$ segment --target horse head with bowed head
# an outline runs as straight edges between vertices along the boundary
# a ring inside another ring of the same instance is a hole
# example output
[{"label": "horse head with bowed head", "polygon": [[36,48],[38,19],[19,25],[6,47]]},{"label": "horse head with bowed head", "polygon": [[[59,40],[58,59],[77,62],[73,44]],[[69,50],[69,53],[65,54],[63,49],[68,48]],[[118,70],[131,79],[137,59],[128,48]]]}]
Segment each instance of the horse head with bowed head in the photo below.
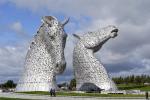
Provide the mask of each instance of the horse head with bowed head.
[{"label": "horse head with bowed head", "polygon": [[55,72],[57,74],[61,74],[64,70],[66,66],[66,62],[64,56],[64,50],[66,42],[67,35],[64,30],[64,26],[68,23],[69,19],[67,19],[63,22],[62,23],[57,21],[57,19],[53,17],[49,16],[45,16],[42,21],[43,23],[44,26],[45,24],[45,38],[47,43],[45,44],[48,44],[50,48],[49,47],[49,52],[53,55],[51,56],[53,60],[54,58],[53,62],[55,63],[55,69],[56,67]]},{"label": "horse head with bowed head", "polygon": [[66,65],[66,63],[64,55],[64,51],[67,35],[64,30],[64,26],[68,23],[69,19],[67,19],[63,22],[59,22],[55,17],[49,16],[44,16],[42,19],[42,24],[31,42],[30,46],[27,53],[24,67],[24,71],[22,76],[20,79],[16,88],[16,91],[48,91],[52,88],[54,89],[58,89],[56,82],[56,75],[63,73],[65,69]]}]

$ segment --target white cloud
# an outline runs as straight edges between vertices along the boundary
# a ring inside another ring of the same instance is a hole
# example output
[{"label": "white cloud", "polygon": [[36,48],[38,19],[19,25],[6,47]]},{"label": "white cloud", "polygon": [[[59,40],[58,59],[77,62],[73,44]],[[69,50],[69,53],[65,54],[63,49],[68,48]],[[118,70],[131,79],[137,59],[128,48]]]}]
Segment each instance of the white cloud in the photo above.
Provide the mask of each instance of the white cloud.
[{"label": "white cloud", "polygon": [[[23,8],[36,12],[36,13],[40,13],[46,10],[52,13],[62,13],[69,16],[71,16],[69,15],[77,17],[84,16],[89,16],[96,19],[106,19],[111,17],[116,18],[118,19],[116,19],[119,23],[126,22],[140,24],[141,24],[144,22],[146,22],[146,19],[149,18],[150,13],[149,15],[150,6],[149,8],[150,1],[146,0],[145,1],[139,0],[111,0],[113,1],[105,0],[65,0],[66,1],[58,0],[56,1],[54,0],[16,0],[7,0],[12,3],[21,8]],[[145,18],[142,18],[143,17]]]},{"label": "white cloud", "polygon": [[[150,26],[150,12],[149,14],[150,9],[149,4],[150,6],[150,1],[148,0],[142,1],[144,0],[111,0],[113,1],[107,0],[56,0],[58,1],[52,0],[8,0],[9,2],[14,4],[18,7],[23,9],[27,9],[30,11],[32,11],[37,14],[42,14],[42,16],[44,11],[48,12],[45,14],[58,14],[60,13],[66,16],[68,16],[76,20],[71,22],[70,25],[68,24],[69,29],[70,32],[82,34],[88,31],[91,31],[96,30],[101,27],[106,26],[110,24],[116,25],[119,29],[119,36],[114,39],[109,40],[103,47],[102,50],[97,53],[97,57],[102,60],[103,63],[108,64],[118,71],[114,72],[110,68],[109,72],[113,74],[114,76],[116,72],[118,75],[131,74],[143,74],[148,72],[150,67],[150,63],[148,63],[150,58],[149,52],[150,46],[149,34],[150,30],[149,28]],[[72,70],[72,56],[74,45],[74,40],[70,34],[66,45],[65,54],[67,63],[67,67],[66,71],[63,75],[65,76],[69,75],[67,71],[70,71],[70,77],[72,75],[70,70]],[[23,32],[22,24],[20,22],[16,22],[12,25],[12,29],[17,32]],[[8,58],[8,63],[12,63],[11,59],[19,59],[19,55],[17,58]],[[84,17],[86,16],[92,19],[89,20],[85,18]],[[146,58],[146,62],[142,62],[145,60]],[[129,68],[124,68],[127,66]],[[112,66],[115,65],[116,63],[116,66]],[[27,50],[27,48],[24,49]],[[137,63],[138,65],[135,64]]]},{"label": "white cloud", "polygon": [[8,46],[0,47],[0,70],[1,68],[0,73],[0,79],[1,83],[3,81],[7,81],[8,79],[12,80],[17,81],[19,76],[20,76],[23,68],[24,58],[25,58],[26,50],[25,45],[24,47],[22,43],[21,45],[12,46]]},{"label": "white cloud", "polygon": [[19,36],[23,38],[24,38],[24,40],[29,38],[29,36],[26,32],[23,27],[23,24],[19,21],[17,21],[12,23],[8,26],[11,31],[17,34],[17,36]]},{"label": "white cloud", "polygon": [[128,71],[129,70],[125,71],[127,70],[124,71],[121,71],[117,73],[111,73],[111,75],[119,77],[117,76],[123,76],[134,75],[132,74],[136,75],[140,75],[145,74],[150,75],[149,71],[150,73],[150,60],[143,60],[140,62],[144,65],[140,67],[135,67],[135,68]]},{"label": "white cloud", "polygon": [[21,23],[19,22],[14,22],[11,27],[14,31],[18,32],[22,32],[23,28]]}]

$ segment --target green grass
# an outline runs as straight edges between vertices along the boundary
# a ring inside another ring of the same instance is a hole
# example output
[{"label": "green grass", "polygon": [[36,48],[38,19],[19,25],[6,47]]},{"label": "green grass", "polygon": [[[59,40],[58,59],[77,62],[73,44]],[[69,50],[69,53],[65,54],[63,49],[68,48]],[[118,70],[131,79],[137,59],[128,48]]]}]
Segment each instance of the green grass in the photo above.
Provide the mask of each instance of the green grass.
[{"label": "green grass", "polygon": [[[67,92],[63,91],[63,92],[58,91],[60,92],[56,92],[57,96],[83,96],[98,97],[144,97],[144,95],[140,95],[126,94],[127,95],[123,94],[107,94],[93,93],[74,93],[70,91],[69,93],[69,91]],[[150,91],[150,86],[139,85],[133,84],[118,84],[117,86],[119,90],[137,90],[146,91]],[[49,92],[35,91],[31,92],[20,92],[18,93],[33,94],[46,95],[50,95]]]},{"label": "green grass", "polygon": [[150,86],[146,86],[144,87],[140,88],[136,88],[134,89],[139,89],[143,91],[150,91]]},{"label": "green grass", "polygon": [[[120,94],[107,94],[93,93],[79,93],[65,92],[56,92],[56,95],[59,96],[84,96],[97,97],[144,97],[144,95],[138,95],[126,94],[128,95]],[[46,95],[50,95],[49,92],[36,91],[34,92],[18,92],[20,93],[31,94],[35,94]]]},{"label": "green grass", "polygon": [[150,86],[139,85],[133,84],[118,84],[117,86],[119,90],[137,90],[146,91],[150,91]]},{"label": "green grass", "polygon": [[22,99],[16,98],[12,98],[0,97],[0,100],[31,100],[29,99]]}]

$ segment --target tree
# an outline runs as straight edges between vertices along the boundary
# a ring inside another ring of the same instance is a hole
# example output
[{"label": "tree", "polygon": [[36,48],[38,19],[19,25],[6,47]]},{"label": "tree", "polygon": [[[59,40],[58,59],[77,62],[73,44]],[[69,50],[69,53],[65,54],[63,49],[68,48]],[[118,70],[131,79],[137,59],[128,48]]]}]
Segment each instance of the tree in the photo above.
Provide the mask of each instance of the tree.
[{"label": "tree", "polygon": [[76,86],[76,80],[74,79],[73,78],[70,82],[69,88],[72,90],[75,90]]},{"label": "tree", "polygon": [[139,84],[143,81],[141,81],[141,77],[140,76],[136,76],[135,79],[135,84]]},{"label": "tree", "polygon": [[131,76],[121,77],[122,76],[118,77],[112,78],[115,83],[118,84],[127,84],[131,83],[138,84],[143,84],[147,82],[148,83],[150,83],[150,76],[148,75],[140,75],[136,76],[132,75]]},{"label": "tree", "polygon": [[8,88],[15,88],[16,86],[16,84],[12,81],[14,80],[8,80],[7,82],[3,84],[3,87]]},{"label": "tree", "polygon": [[59,88],[64,87],[68,87],[68,83],[66,82],[59,84],[58,85]]}]

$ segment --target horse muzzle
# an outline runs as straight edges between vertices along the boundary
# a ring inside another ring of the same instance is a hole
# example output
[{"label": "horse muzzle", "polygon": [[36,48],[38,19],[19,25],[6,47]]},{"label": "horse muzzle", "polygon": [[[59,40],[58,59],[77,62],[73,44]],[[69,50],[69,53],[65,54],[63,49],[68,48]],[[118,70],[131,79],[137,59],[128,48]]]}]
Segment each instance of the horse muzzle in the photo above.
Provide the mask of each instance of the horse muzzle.
[{"label": "horse muzzle", "polygon": [[117,29],[115,29],[111,31],[111,38],[113,38],[117,36],[119,34],[117,34],[119,30]]}]

